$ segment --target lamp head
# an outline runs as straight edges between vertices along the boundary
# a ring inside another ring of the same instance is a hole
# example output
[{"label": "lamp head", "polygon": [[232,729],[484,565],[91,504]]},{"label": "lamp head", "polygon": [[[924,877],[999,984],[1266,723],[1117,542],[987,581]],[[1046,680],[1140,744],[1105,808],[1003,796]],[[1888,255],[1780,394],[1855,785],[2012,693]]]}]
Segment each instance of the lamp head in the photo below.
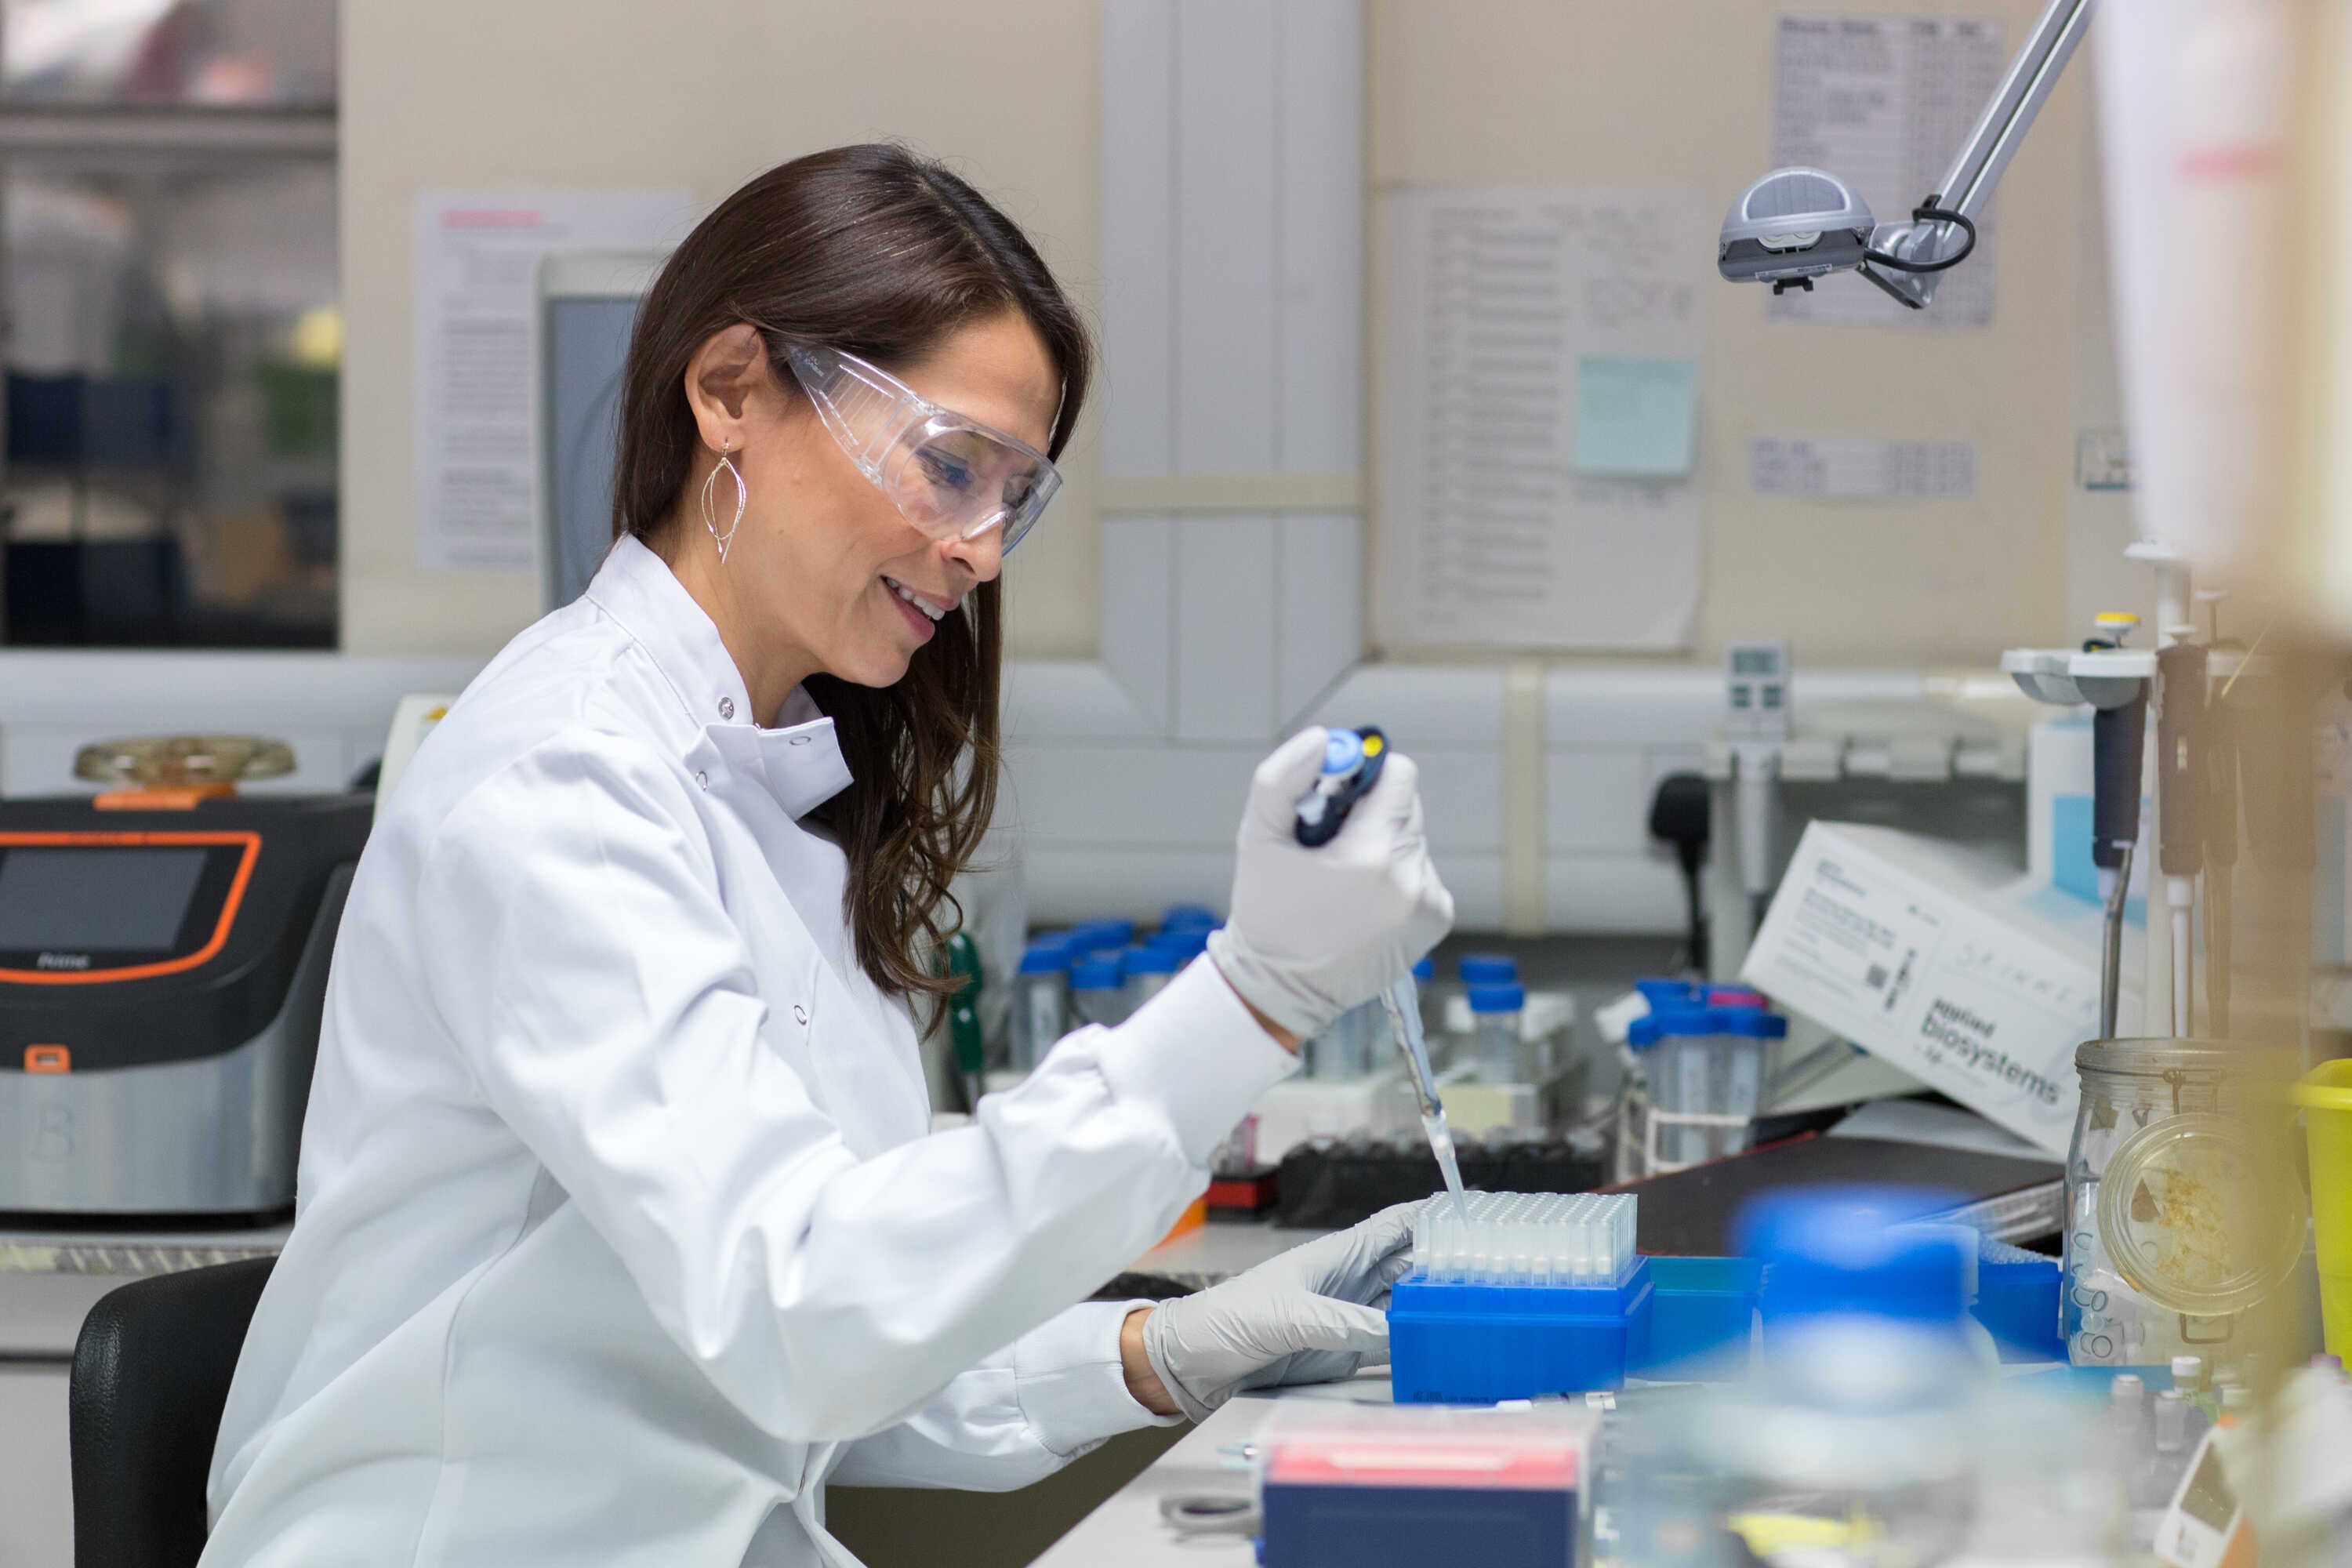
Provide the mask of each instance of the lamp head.
[{"label": "lamp head", "polygon": [[1865,259],[1875,224],[1867,204],[1840,178],[1821,169],[1797,166],[1774,170],[1748,186],[1733,204],[1721,227],[1717,268],[1726,279],[1810,287],[1810,279],[1860,267]]}]

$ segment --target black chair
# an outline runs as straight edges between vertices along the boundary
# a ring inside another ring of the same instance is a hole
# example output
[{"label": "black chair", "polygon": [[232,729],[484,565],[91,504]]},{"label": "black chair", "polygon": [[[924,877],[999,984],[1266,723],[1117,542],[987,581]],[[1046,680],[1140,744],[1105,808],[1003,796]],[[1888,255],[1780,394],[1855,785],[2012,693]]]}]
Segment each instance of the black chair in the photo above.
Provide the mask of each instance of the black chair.
[{"label": "black chair", "polygon": [[222,1412],[244,1339],[275,1259],[264,1258],[150,1278],[123,1286],[102,1298],[86,1319],[78,1339],[70,1377],[69,1420],[76,1568],[194,1568],[206,1541],[206,1480]]}]

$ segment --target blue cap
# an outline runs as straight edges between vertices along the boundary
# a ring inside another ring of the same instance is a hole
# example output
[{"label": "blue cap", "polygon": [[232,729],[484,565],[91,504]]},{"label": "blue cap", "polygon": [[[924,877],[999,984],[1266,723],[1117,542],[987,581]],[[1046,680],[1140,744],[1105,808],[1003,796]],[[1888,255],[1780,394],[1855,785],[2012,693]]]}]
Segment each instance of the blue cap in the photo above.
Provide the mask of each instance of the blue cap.
[{"label": "blue cap", "polygon": [[1070,967],[1070,983],[1073,990],[1115,990],[1122,985],[1122,966],[1120,957],[1115,952],[1106,953],[1092,953],[1075,959]]},{"label": "blue cap", "polygon": [[1515,983],[1505,984],[1472,984],[1466,987],[1468,1004],[1473,1014],[1509,1013],[1521,1011],[1525,1005],[1525,988]]},{"label": "blue cap", "polygon": [[1516,960],[1507,955],[1488,953],[1463,954],[1458,963],[1458,972],[1465,985],[1507,984],[1518,983],[1519,975]]},{"label": "blue cap", "polygon": [[1172,975],[1182,967],[1188,956],[1169,946],[1155,942],[1126,950],[1121,956],[1122,972],[1127,975],[1153,974]]},{"label": "blue cap", "polygon": [[1206,951],[1209,930],[1171,930],[1163,929],[1148,939],[1144,945],[1149,948],[1173,953],[1182,960],[1197,957]]},{"label": "blue cap", "polygon": [[1697,988],[1690,983],[1678,980],[1660,978],[1644,978],[1634,982],[1634,988],[1654,1011],[1662,1006],[1686,1005],[1697,1000]]},{"label": "blue cap", "polygon": [[1133,941],[1134,922],[1124,918],[1081,922],[1066,933],[1066,940],[1075,951],[1087,952],[1126,946]]},{"label": "blue cap", "polygon": [[1769,1040],[1784,1038],[1788,1035],[1789,1022],[1787,1017],[1743,1003],[1714,1007],[1717,1032],[1748,1038]]},{"label": "blue cap", "polygon": [[1417,984],[1425,984],[1434,982],[1435,969],[1433,957],[1425,956],[1412,966],[1411,974]]},{"label": "blue cap", "polygon": [[1028,945],[1024,950],[1018,970],[1021,974],[1066,973],[1070,967],[1072,953],[1066,941],[1056,938],[1038,941]]},{"label": "blue cap", "polygon": [[1631,1021],[1628,1026],[1628,1044],[1636,1050],[1645,1049],[1666,1038],[1707,1037],[1719,1033],[1722,1015],[1711,1008],[1685,1005],[1662,1007]]},{"label": "blue cap", "polygon": [[1160,924],[1162,934],[1191,931],[1207,931],[1220,923],[1214,912],[1202,904],[1177,903],[1167,907],[1162,915]]},{"label": "blue cap", "polygon": [[1958,1197],[1927,1189],[1885,1186],[1836,1186],[1786,1190],[1765,1194],[1743,1207],[1734,1226],[1738,1251],[1766,1265],[1760,1307],[1767,1322],[1798,1317],[1860,1314],[1926,1323],[1957,1323],[1967,1309],[1969,1262],[1949,1234],[1934,1227],[1906,1229],[1906,1223],[1958,1206]]}]

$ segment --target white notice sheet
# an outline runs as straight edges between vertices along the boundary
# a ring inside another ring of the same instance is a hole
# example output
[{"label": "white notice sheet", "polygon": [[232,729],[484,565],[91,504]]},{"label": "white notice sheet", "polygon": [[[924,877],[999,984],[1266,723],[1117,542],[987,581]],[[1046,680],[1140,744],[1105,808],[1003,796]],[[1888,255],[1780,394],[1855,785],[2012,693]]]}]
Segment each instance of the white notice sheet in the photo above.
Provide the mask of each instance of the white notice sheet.
[{"label": "white notice sheet", "polygon": [[1895,441],[1844,437],[1760,437],[1751,441],[1749,455],[1750,489],[1757,493],[1808,499],[1965,500],[1975,496],[1977,450],[1973,443],[1950,441]]},{"label": "white notice sheet", "polygon": [[[1698,292],[1709,283],[1717,216],[1704,193],[1683,190],[1402,187],[1382,198],[1388,270],[1382,329],[1383,390],[1378,469],[1381,639],[1385,646],[1475,645],[1523,647],[1675,648],[1688,644],[1699,594],[1702,522],[1697,480],[1692,474],[1579,472],[1579,377],[1590,366],[1638,362],[1679,382],[1698,354]],[[1649,468],[1648,450],[1681,414],[1666,407],[1629,433],[1585,431],[1586,447],[1639,447]]]},{"label": "white notice sheet", "polygon": [[[2001,22],[1982,17],[1783,16],[1778,25],[1771,166],[1809,165],[1827,170],[1854,185],[1879,224],[1899,222],[1937,188],[2001,79],[2008,63]],[[1934,304],[1923,311],[1904,307],[1857,273],[1816,279],[1814,290],[1766,296],[1769,320],[1951,328],[1985,327],[1993,319],[1994,205],[1977,216],[1980,237],[1974,255],[1941,278]]]},{"label": "white notice sheet", "polygon": [[434,191],[417,196],[415,221],[414,420],[417,565],[425,571],[529,571],[536,562],[539,488],[533,436],[534,404],[531,321],[540,258],[555,252],[666,250],[685,237],[694,213],[684,190]]}]

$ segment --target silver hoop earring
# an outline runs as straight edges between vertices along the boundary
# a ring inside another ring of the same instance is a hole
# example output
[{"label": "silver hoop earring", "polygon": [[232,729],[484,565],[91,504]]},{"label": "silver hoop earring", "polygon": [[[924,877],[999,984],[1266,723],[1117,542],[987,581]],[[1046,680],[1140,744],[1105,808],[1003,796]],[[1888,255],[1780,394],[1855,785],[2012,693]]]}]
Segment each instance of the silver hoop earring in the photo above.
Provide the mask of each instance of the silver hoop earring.
[{"label": "silver hoop earring", "polygon": [[[720,563],[724,563],[733,537],[743,518],[748,503],[748,488],[740,472],[731,461],[731,439],[722,446],[719,463],[708,474],[700,493],[700,509],[703,521],[716,543]],[[715,520],[711,506],[711,489],[721,468],[733,479],[737,492],[737,499],[731,521],[722,534]]]}]

